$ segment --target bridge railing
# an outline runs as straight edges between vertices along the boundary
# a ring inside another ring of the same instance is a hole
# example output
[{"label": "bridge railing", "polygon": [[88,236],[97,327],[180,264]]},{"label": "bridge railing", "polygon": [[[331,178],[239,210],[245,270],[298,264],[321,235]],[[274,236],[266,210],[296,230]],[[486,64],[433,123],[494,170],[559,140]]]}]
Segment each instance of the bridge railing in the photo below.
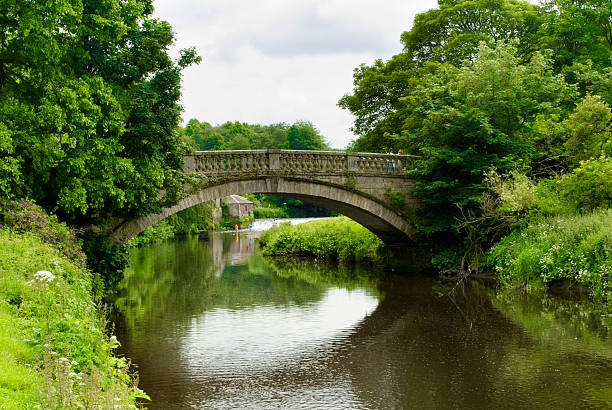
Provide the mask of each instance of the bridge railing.
[{"label": "bridge railing", "polygon": [[185,156],[185,173],[194,172],[208,174],[275,173],[308,174],[390,174],[401,175],[404,165],[415,157],[406,155],[333,151],[279,150],[234,150],[230,151],[196,151],[193,155]]}]

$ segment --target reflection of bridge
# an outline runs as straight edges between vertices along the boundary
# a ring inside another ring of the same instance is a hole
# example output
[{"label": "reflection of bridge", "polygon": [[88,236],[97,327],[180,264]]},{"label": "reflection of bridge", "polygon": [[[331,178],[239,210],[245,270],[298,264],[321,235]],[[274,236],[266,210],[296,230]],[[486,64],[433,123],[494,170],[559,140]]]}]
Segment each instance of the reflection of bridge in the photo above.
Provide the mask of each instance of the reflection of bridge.
[{"label": "reflection of bridge", "polygon": [[[113,236],[116,241],[124,242],[149,226],[172,214],[200,203],[234,194],[253,193],[273,194],[301,200],[322,206],[348,216],[372,231],[389,245],[405,244],[414,238],[414,228],[404,216],[416,207],[416,202],[412,196],[414,182],[403,175],[402,167],[411,157],[401,155],[332,151],[258,150],[239,151],[200,151],[185,157],[184,172],[202,177],[203,182],[188,196],[171,208],[164,209],[162,213],[144,216],[122,222],[114,229]],[[397,208],[397,203],[405,203],[403,215]]]}]

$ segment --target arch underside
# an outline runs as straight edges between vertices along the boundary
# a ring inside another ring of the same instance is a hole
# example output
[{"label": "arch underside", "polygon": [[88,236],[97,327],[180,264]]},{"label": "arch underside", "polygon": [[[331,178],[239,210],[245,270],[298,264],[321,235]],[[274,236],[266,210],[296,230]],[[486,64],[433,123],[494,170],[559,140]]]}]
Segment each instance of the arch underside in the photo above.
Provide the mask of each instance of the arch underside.
[{"label": "arch underside", "polygon": [[175,213],[200,203],[234,194],[256,193],[271,194],[304,201],[328,208],[352,219],[364,226],[378,236],[388,245],[401,245],[411,243],[415,233],[414,228],[401,216],[383,203],[365,194],[348,190],[340,186],[313,180],[277,177],[262,177],[228,181],[216,185],[204,187],[196,193],[180,201],[173,207],[164,209],[162,213],[140,217],[124,222],[113,231],[113,238],[119,242],[125,242],[153,224]]}]

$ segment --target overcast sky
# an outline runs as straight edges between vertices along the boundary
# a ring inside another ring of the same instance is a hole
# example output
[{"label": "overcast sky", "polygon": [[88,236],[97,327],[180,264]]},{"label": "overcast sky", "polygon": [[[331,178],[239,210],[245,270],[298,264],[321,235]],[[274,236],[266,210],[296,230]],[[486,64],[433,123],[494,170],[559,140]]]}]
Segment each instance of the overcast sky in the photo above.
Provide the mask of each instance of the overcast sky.
[{"label": "overcast sky", "polygon": [[171,55],[176,56],[179,49],[194,45],[204,61],[184,71],[182,104],[185,109],[183,116],[185,122],[192,118],[216,124],[232,121],[265,124],[280,122],[292,123],[298,120],[311,121],[334,148],[344,148],[355,136],[348,130],[352,124],[351,114],[335,105],[342,95],[352,91],[352,70],[362,63],[370,64],[377,58],[387,59],[401,50],[400,36],[403,31],[410,29],[415,14],[437,6],[435,0],[209,0],[154,0],[155,16],[169,22],[176,33],[176,46]]}]

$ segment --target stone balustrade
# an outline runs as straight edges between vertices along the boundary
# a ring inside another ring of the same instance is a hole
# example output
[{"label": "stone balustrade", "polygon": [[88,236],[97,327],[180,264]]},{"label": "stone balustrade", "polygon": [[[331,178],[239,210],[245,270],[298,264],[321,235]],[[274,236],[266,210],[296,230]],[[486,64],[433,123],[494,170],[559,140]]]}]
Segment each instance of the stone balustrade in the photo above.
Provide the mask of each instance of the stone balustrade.
[{"label": "stone balustrade", "polygon": [[194,172],[212,175],[225,174],[304,174],[308,175],[321,174],[335,174],[376,175],[401,176],[403,166],[414,157],[406,155],[332,151],[272,150],[235,150],[231,151],[196,151],[193,155],[185,156],[185,172],[190,173]]}]

